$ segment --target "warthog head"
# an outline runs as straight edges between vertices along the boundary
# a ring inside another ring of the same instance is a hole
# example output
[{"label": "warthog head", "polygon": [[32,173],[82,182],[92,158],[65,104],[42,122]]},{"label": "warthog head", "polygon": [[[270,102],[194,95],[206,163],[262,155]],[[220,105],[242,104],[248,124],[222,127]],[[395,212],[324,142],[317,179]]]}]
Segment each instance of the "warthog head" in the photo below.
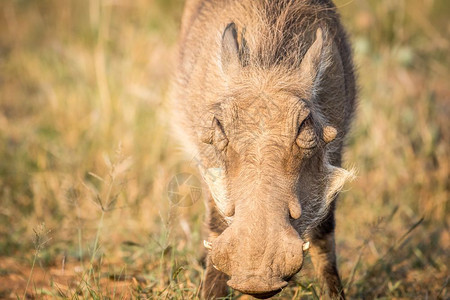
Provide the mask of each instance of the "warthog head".
[{"label": "warthog head", "polygon": [[287,281],[301,269],[303,261],[303,250],[308,245],[306,240],[308,229],[321,221],[326,214],[329,206],[348,175],[346,171],[330,164],[328,156],[329,148],[338,141],[339,132],[329,124],[314,103],[314,96],[317,90],[325,88],[320,81],[321,72],[325,72],[331,60],[339,59],[332,43],[326,41],[320,28],[315,34],[315,39],[296,70],[287,72],[283,69],[245,66],[245,52],[239,45],[234,24],[229,24],[223,33],[222,40],[221,66],[227,80],[227,92],[223,99],[211,109],[212,114],[201,135],[202,142],[213,146],[217,164],[214,168],[202,170],[213,195],[217,209],[228,223],[227,230],[206,244],[211,252],[211,261],[217,269],[229,275],[228,285],[236,290],[259,297],[268,297],[278,292],[287,285]]}]

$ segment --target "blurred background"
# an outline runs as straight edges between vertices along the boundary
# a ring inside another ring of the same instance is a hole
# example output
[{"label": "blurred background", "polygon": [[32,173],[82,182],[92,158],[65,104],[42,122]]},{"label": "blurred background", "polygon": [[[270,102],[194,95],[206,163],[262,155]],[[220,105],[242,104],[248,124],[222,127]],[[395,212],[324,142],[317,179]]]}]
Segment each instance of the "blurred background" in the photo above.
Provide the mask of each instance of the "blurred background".
[{"label": "blurred background", "polygon": [[[0,298],[140,298],[189,299],[198,297],[202,274],[202,230],[204,209],[202,201],[195,197],[186,205],[180,205],[167,194],[172,177],[182,172],[196,174],[195,161],[186,161],[168,132],[169,114],[168,92],[183,4],[182,0],[85,0],[81,1],[31,0],[2,0],[0,9]],[[449,196],[450,36],[450,2],[445,0],[340,0],[335,1],[351,36],[358,68],[360,92],[358,111],[345,156],[345,166],[358,169],[358,178],[346,186],[338,205],[337,246],[339,267],[349,298],[418,299],[449,298],[450,234]],[[319,299],[320,293],[308,259],[303,272],[276,298]]]}]

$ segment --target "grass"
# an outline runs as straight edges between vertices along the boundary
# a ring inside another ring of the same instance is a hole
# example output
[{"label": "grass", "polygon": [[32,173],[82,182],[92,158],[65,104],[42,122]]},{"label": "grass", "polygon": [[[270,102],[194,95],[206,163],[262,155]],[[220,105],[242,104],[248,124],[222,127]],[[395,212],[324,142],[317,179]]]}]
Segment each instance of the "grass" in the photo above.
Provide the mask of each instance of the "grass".
[{"label": "grass", "polygon": [[[168,88],[182,8],[181,0],[91,1],[5,0],[0,7],[0,214],[0,298],[125,298],[188,299],[198,297],[203,270],[201,265],[203,209],[201,201],[186,207],[174,205],[167,196],[167,186],[174,175],[183,172],[195,173],[195,162],[182,160],[175,143],[168,134]],[[412,1],[367,0],[351,1],[336,1],[351,36],[359,69],[360,101],[357,117],[348,143],[345,162],[358,168],[358,177],[341,196],[338,208],[337,246],[341,273],[349,298],[380,299],[445,299],[449,297],[450,234],[449,227],[449,167],[450,63],[448,53],[450,46],[449,4],[444,0]],[[307,261],[304,272],[277,298],[316,299],[321,295],[312,273],[311,262]],[[39,233],[40,242],[33,244],[33,238]]]}]

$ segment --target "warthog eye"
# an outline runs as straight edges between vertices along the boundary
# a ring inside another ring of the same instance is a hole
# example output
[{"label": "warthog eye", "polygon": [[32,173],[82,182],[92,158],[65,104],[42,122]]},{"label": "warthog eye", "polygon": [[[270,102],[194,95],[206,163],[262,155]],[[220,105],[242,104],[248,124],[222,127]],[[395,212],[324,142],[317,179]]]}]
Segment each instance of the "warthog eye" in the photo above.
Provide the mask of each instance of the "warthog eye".
[{"label": "warthog eye", "polygon": [[219,120],[215,117],[214,117],[212,121],[211,127],[204,128],[204,129],[201,134],[201,141],[205,143],[214,145],[217,149],[217,150],[221,151],[225,150],[225,149],[228,144],[228,140],[225,134],[225,132],[222,125]]},{"label": "warthog eye", "polygon": [[314,128],[312,122],[311,116],[308,116],[301,124],[299,128],[298,133],[296,140],[296,143],[300,148],[305,149],[311,149],[317,146],[317,136],[314,130]]},{"label": "warthog eye", "polygon": [[228,144],[228,140],[225,134],[224,128],[218,119],[214,118],[213,123],[214,128],[213,143],[217,148],[220,151],[226,150],[225,149]]}]

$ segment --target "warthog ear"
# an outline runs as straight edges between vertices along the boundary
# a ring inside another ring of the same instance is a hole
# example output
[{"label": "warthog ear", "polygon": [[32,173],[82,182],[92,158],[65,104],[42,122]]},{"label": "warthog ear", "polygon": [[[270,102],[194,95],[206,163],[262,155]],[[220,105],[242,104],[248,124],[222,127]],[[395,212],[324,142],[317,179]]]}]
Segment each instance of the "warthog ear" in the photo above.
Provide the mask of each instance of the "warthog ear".
[{"label": "warthog ear", "polygon": [[316,87],[316,83],[319,74],[324,62],[322,62],[323,58],[324,39],[322,29],[318,28],[316,32],[316,36],[315,40],[308,50],[304,56],[300,65],[301,78],[302,83],[305,84],[305,87],[310,94],[311,98],[314,94],[314,90]]},{"label": "warthog ear", "polygon": [[[329,68],[330,68],[334,65],[341,66],[339,70],[343,72],[341,63],[341,59],[336,46],[332,39],[331,39],[324,34],[321,28],[317,28],[315,40],[307,51],[302,60],[300,65],[301,81],[304,85],[310,99],[314,100],[316,96],[320,91],[323,80]],[[338,79],[342,77],[341,74],[335,74],[334,78]],[[330,85],[331,83],[327,81],[326,84]]]},{"label": "warthog ear", "polygon": [[238,73],[241,66],[239,51],[238,37],[237,34],[235,23],[231,23],[226,26],[222,36],[221,55],[221,62],[222,68],[225,74],[229,75],[233,75]]}]

